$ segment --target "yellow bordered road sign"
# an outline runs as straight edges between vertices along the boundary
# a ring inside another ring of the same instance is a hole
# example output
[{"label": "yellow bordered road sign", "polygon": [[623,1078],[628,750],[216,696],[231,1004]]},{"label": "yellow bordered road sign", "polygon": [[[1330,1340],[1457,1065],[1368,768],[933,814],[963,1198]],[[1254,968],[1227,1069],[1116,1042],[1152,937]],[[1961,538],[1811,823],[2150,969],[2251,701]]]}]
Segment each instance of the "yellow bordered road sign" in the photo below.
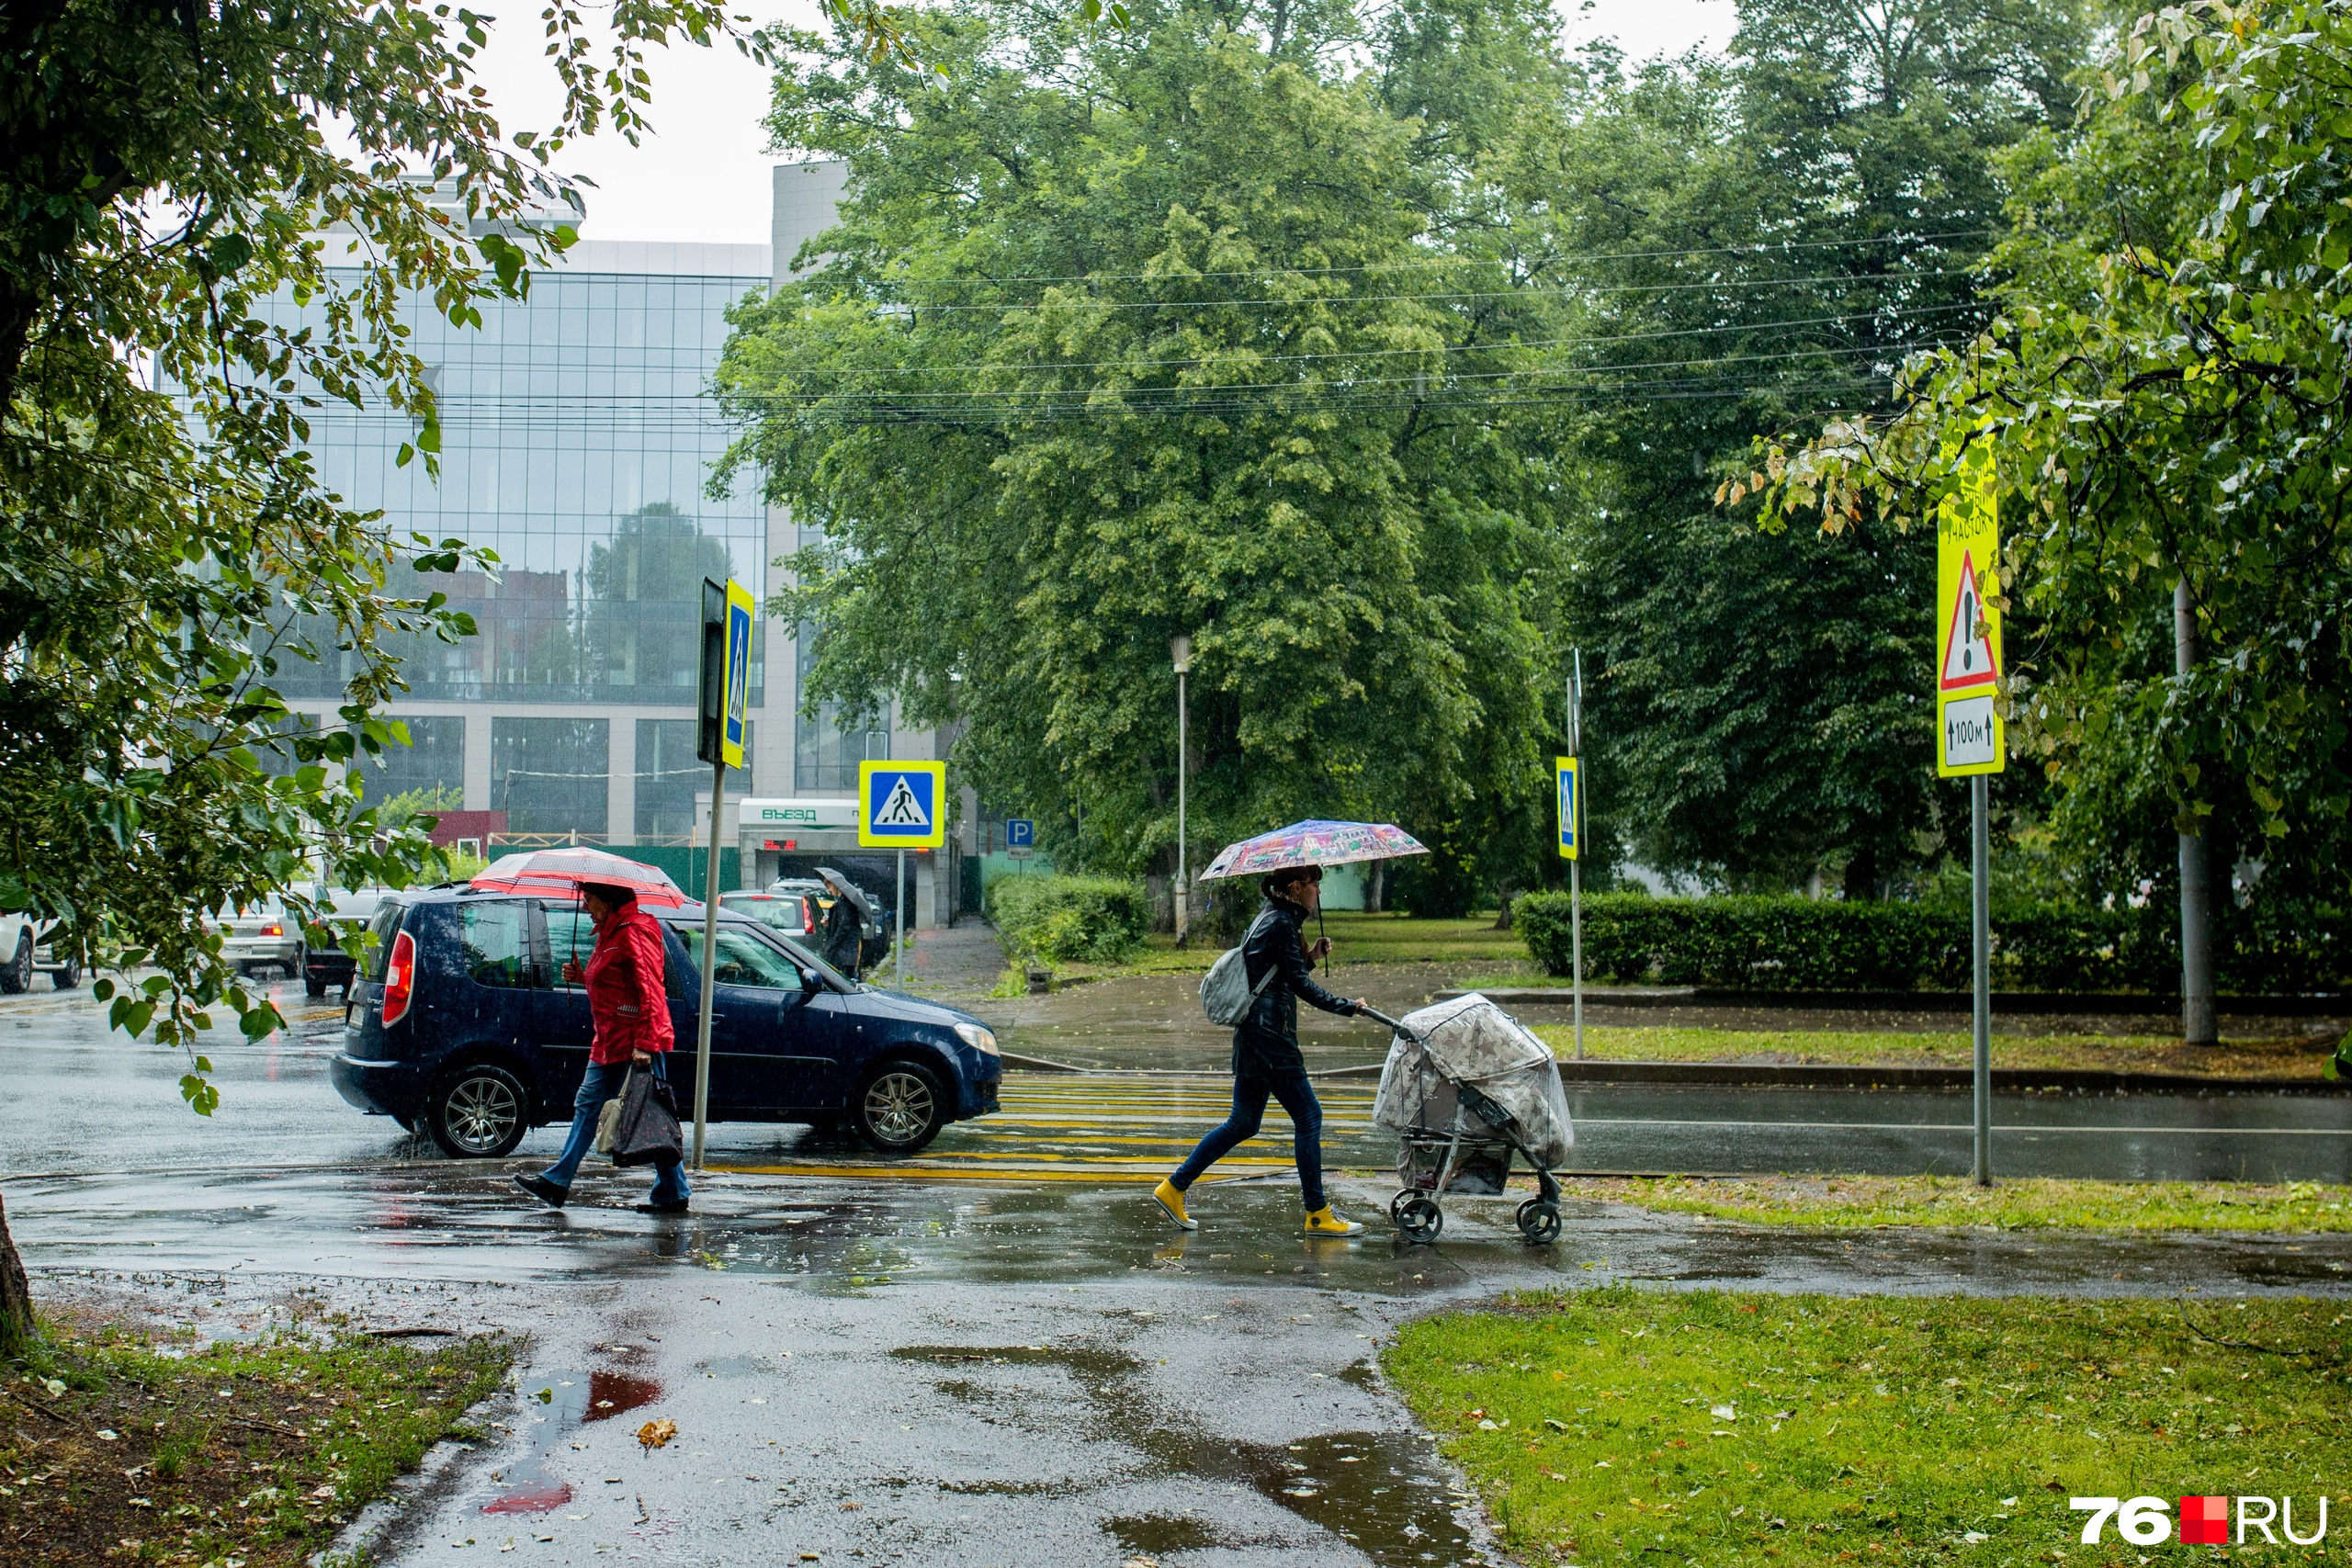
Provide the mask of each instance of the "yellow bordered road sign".
[{"label": "yellow bordered road sign", "polygon": [[738,769],[744,765],[749,674],[751,664],[752,633],[756,605],[751,592],[730,577],[725,584],[726,613],[724,705],[721,747],[726,766]]},{"label": "yellow bordered road sign", "polygon": [[947,817],[944,762],[865,761],[860,763],[859,844],[863,847],[917,849],[944,846]]},{"label": "yellow bordered road sign", "polygon": [[1578,859],[1580,845],[1580,760],[1573,757],[1555,757],[1555,823],[1558,852],[1564,859]]},{"label": "yellow bordered road sign", "polygon": [[2003,672],[2000,612],[1992,601],[1999,596],[1996,484],[1989,442],[1979,439],[1962,457],[1962,488],[1939,504],[1938,514],[1938,576],[1935,682],[1937,770],[1940,777],[2001,773],[2006,760],[2005,725],[1998,708],[1998,686]]}]

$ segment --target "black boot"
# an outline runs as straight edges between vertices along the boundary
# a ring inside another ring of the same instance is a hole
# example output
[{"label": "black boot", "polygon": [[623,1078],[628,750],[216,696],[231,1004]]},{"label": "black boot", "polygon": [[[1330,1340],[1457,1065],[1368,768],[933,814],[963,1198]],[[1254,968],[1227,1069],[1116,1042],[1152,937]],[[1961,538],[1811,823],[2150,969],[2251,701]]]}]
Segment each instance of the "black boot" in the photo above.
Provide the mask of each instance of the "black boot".
[{"label": "black boot", "polygon": [[517,1185],[537,1197],[551,1208],[560,1209],[564,1207],[568,1198],[568,1188],[552,1181],[541,1174],[516,1175],[514,1179]]}]

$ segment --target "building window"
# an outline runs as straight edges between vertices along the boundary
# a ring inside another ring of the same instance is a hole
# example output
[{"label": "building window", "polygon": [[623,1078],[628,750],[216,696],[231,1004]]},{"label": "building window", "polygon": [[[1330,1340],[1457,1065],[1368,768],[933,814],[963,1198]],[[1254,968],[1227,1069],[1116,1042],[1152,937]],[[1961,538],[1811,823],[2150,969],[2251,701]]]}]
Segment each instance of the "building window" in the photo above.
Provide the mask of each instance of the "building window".
[{"label": "building window", "polygon": [[[852,792],[857,789],[860,761],[889,760],[890,707],[886,702],[877,712],[845,710],[836,702],[820,704],[814,717],[795,714],[795,787],[797,792]],[[797,664],[795,695],[804,689],[815,660],[818,635],[813,627],[803,626],[795,640]]]},{"label": "building window", "polygon": [[387,744],[380,757],[370,759],[363,750],[355,757],[353,766],[362,774],[363,801],[371,807],[409,793],[436,796],[432,803],[442,809],[458,809],[463,804],[465,720],[461,716],[408,716],[394,715],[388,716],[407,726],[410,745]]},{"label": "building window", "polygon": [[[695,756],[696,721],[690,719],[640,719],[635,722],[635,840],[644,845],[687,845],[695,842],[695,795],[708,792],[713,769]],[[752,772],[747,768],[729,770],[726,787],[729,799],[738,801],[752,792]],[[753,756],[754,721],[745,722],[745,753]]]},{"label": "building window", "polygon": [[608,770],[610,721],[604,719],[497,717],[492,721],[491,808],[507,811],[507,840],[522,836],[549,840],[577,837],[582,841],[605,842],[608,830]]}]

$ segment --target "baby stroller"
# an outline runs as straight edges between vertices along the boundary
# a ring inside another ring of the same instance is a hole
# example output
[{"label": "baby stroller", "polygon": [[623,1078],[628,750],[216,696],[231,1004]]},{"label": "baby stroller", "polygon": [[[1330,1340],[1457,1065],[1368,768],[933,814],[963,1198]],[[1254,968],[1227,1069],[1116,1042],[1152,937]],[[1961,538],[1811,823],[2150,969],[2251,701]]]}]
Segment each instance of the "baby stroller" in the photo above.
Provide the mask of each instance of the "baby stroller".
[{"label": "baby stroller", "polygon": [[1566,1162],[1574,1142],[1573,1126],[1555,1059],[1549,1048],[1488,999],[1474,993],[1416,1010],[1401,1021],[1369,1013],[1396,1031],[1374,1111],[1374,1122],[1399,1134],[1398,1190],[1390,1215],[1408,1242],[1433,1243],[1444,1224],[1439,1197],[1446,1191],[1491,1196],[1502,1194],[1514,1152],[1536,1173],[1540,1193],[1518,1205],[1515,1221],[1530,1244],[1550,1244],[1560,1234],[1560,1189],[1551,1171]]}]

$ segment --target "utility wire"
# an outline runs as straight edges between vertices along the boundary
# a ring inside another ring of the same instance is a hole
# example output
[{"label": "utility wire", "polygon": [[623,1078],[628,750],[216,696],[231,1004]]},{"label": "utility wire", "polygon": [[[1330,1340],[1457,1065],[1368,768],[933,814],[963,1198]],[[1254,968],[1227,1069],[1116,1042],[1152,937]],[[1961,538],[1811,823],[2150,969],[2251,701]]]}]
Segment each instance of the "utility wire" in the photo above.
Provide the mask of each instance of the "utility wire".
[{"label": "utility wire", "polygon": [[[1836,250],[1872,245],[1908,244],[1922,245],[1950,239],[1982,238],[1997,231],[1989,227],[1913,235],[1897,234],[1819,241],[1765,241],[1745,245],[1637,251],[1572,253],[1543,258],[1547,265],[1713,255],[1763,255],[1795,251]],[[1502,265],[1500,259],[1458,254],[1403,261],[1316,268],[1259,268],[1204,271],[1181,275],[1189,278],[1334,276],[1456,265]],[[1000,287],[1008,283],[1046,283],[1128,281],[1166,281],[1169,275],[1154,273],[1091,273],[1080,275],[1008,274],[1001,277],[920,278],[908,275],[880,275],[892,280],[937,284],[966,283],[974,287]]]},{"label": "utility wire", "polygon": [[1799,278],[1688,281],[1667,284],[1527,287],[1493,291],[1443,291],[1371,295],[1125,300],[1081,297],[1056,300],[950,303],[890,300],[867,301],[877,315],[956,311],[1012,313],[1056,310],[1201,310],[1246,307],[1292,307],[1432,301],[1472,301],[1508,299],[1543,299],[1596,295],[1654,294],[1705,290],[1765,289],[1830,284],[1849,285],[1885,282],[1917,282],[1970,276],[1965,270],[1817,276]]}]

